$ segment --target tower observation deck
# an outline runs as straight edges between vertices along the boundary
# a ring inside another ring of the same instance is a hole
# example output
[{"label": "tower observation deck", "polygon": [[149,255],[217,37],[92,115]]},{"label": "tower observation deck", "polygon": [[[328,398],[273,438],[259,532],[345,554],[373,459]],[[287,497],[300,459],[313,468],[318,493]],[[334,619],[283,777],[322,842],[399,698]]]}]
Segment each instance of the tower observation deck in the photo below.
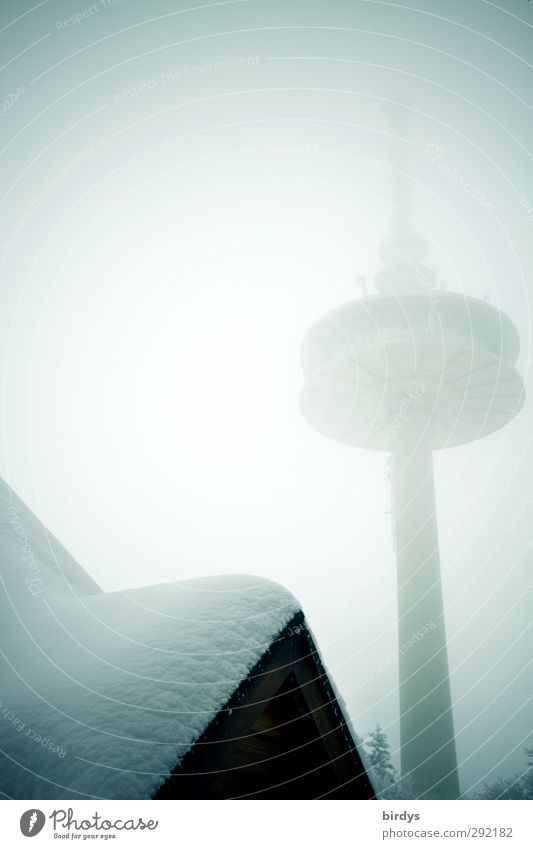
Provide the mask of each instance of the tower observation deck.
[{"label": "tower observation deck", "polygon": [[308,422],[324,435],[350,445],[392,454],[393,528],[397,565],[398,638],[401,646],[426,624],[425,636],[399,658],[400,727],[402,776],[411,780],[417,798],[458,798],[460,794],[458,777],[443,606],[432,452],[476,440],[505,426],[523,406],[523,382],[514,365],[519,352],[519,336],[512,322],[504,313],[484,301],[458,293],[436,290],[433,270],[425,264],[427,244],[411,227],[405,145],[396,144],[393,199],[394,217],[393,236],[381,245],[380,254],[386,265],[375,277],[375,293],[344,304],[316,322],[304,338],[301,355],[304,377],[300,408]]}]

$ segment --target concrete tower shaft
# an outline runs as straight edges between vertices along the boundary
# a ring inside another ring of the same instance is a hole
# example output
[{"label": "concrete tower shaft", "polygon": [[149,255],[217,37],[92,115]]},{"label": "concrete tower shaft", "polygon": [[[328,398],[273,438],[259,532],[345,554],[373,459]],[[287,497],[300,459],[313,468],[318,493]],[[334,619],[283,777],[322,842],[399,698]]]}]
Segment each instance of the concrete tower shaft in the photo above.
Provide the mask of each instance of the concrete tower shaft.
[{"label": "concrete tower shaft", "polygon": [[412,781],[417,795],[439,798],[458,798],[460,794],[457,767],[441,581],[431,442],[423,420],[415,421],[412,427],[398,429],[393,439],[392,470],[393,494],[393,521],[397,566],[397,593],[399,656],[399,697],[402,776]]}]

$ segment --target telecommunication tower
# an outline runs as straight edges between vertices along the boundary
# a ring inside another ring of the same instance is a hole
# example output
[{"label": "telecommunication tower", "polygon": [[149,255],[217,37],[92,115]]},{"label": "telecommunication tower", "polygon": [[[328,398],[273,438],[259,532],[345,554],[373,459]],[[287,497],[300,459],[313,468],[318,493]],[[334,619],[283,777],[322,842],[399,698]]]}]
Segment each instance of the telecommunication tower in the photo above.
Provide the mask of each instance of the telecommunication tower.
[{"label": "telecommunication tower", "polygon": [[524,384],[514,365],[519,353],[519,336],[512,321],[502,312],[484,300],[436,288],[434,271],[424,263],[429,249],[424,238],[414,231],[410,215],[407,142],[398,123],[395,128],[393,183],[393,234],[380,245],[380,255],[386,266],[375,277],[375,292],[346,303],[317,321],[304,338],[301,355],[304,377],[300,408],[308,422],[324,435],[349,445],[390,453],[392,472],[393,532],[397,565],[398,638],[401,646],[426,625],[424,636],[399,658],[400,731],[402,776],[411,779],[417,798],[459,798],[459,788],[443,605],[432,453],[482,438],[507,424],[523,406]]}]

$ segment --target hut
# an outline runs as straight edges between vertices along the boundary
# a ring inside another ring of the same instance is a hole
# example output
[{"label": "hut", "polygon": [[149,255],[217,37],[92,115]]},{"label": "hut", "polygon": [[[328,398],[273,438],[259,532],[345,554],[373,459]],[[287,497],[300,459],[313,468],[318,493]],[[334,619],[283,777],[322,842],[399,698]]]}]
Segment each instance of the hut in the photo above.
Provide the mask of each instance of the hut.
[{"label": "hut", "polygon": [[0,793],[15,799],[81,799],[372,798],[374,793],[363,761],[364,757],[341,700],[324,665],[300,606],[287,589],[260,577],[237,575],[182,581],[115,592],[103,592],[10,488],[0,481],[0,621],[2,694],[0,704]]}]

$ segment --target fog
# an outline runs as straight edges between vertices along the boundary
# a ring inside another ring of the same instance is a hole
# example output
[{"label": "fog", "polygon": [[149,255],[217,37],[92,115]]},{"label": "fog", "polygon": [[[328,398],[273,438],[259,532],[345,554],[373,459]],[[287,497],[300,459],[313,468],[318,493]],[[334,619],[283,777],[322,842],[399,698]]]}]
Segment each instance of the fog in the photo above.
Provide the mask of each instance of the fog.
[{"label": "fog", "polygon": [[508,314],[521,336],[520,372],[526,385],[526,403],[516,419],[492,437],[434,453],[444,598],[461,788],[466,793],[524,767],[523,745],[531,745],[531,524],[533,519],[531,341],[533,157],[531,152],[533,9],[525,0],[436,2],[242,0],[210,4],[99,0],[94,6],[46,0],[33,8],[25,1],[0,10],[3,46],[0,343],[2,398],[0,473],[106,591],[208,575],[249,572],[281,582],[297,596],[360,735],[381,722],[399,759],[396,585],[386,454],[337,444],[311,429],[299,410],[301,341],[310,325],[328,311],[363,294],[357,276],[365,277],[370,292],[382,263],[377,248],[392,226],[390,105],[402,101],[407,128],[398,143],[409,149],[413,224],[427,239],[439,286],[487,300]]}]

